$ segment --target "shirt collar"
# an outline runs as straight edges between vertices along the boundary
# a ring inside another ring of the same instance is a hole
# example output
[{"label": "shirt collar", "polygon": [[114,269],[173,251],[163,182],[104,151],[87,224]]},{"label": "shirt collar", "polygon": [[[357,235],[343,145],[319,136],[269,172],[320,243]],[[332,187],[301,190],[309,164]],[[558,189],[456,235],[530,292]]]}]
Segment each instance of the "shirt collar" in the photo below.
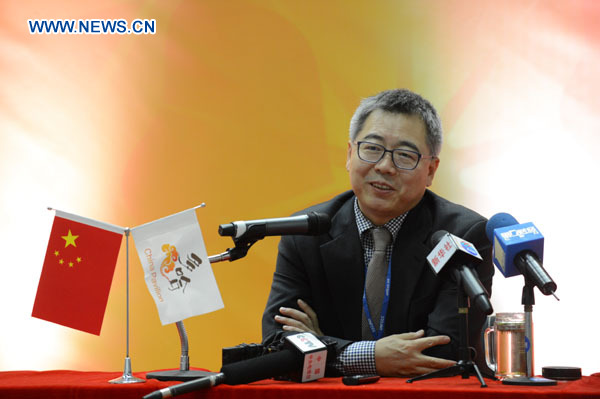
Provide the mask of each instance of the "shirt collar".
[{"label": "shirt collar", "polygon": [[[359,206],[357,197],[355,197],[354,204],[354,210],[356,221],[360,236],[367,231],[375,226],[362,212]],[[392,219],[383,225],[391,232],[393,238],[392,242],[394,242],[399,231],[409,211],[408,211],[403,214],[399,216]]]}]

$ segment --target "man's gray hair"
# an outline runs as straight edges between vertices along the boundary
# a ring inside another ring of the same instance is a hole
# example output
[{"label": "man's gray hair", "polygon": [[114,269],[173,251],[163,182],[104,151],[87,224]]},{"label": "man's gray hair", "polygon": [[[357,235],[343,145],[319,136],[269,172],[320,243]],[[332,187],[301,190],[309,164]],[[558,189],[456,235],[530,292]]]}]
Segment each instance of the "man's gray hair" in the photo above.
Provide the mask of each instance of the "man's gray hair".
[{"label": "man's gray hair", "polygon": [[427,129],[426,139],[431,155],[438,156],[441,150],[442,142],[442,132],[441,121],[437,112],[430,102],[417,94],[405,89],[393,89],[381,92],[373,96],[363,99],[354,114],[350,122],[350,141],[354,141],[363,127],[365,121],[372,112],[377,109],[392,113],[398,113],[419,116],[423,121]]}]

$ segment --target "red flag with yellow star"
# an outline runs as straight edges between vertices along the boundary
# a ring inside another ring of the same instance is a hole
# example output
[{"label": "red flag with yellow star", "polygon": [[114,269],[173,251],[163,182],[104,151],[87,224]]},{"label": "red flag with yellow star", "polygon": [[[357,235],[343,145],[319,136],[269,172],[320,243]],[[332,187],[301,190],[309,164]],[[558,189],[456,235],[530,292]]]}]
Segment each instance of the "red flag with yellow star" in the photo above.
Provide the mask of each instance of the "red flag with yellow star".
[{"label": "red flag with yellow star", "polygon": [[89,333],[99,335],[106,307],[111,284],[122,239],[124,228],[66,213],[57,210],[51,231],[47,250],[33,309],[32,316]]}]

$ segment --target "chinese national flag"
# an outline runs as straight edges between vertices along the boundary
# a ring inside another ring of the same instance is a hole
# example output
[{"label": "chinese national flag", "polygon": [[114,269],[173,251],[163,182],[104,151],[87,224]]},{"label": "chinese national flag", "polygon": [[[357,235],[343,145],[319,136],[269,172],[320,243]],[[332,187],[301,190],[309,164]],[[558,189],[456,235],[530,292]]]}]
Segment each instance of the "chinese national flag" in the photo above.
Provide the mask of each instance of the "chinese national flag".
[{"label": "chinese national flag", "polygon": [[56,211],[34,305],[32,316],[99,336],[124,229],[120,227],[62,212]]}]

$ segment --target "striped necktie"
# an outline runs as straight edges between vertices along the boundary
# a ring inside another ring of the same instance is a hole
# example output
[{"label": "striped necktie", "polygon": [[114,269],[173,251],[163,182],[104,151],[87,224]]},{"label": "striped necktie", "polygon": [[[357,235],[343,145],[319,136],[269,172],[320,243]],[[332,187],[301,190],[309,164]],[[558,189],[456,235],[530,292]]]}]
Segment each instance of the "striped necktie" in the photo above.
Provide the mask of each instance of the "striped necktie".
[{"label": "striped necktie", "polygon": [[[379,327],[379,322],[385,291],[386,278],[388,266],[386,256],[386,250],[391,241],[392,237],[391,233],[384,227],[379,227],[371,229],[374,245],[374,252],[368,264],[365,285],[365,292],[368,306],[372,321],[377,330]],[[362,338],[366,340],[372,340],[374,337],[367,321],[366,314],[363,307]]]}]

